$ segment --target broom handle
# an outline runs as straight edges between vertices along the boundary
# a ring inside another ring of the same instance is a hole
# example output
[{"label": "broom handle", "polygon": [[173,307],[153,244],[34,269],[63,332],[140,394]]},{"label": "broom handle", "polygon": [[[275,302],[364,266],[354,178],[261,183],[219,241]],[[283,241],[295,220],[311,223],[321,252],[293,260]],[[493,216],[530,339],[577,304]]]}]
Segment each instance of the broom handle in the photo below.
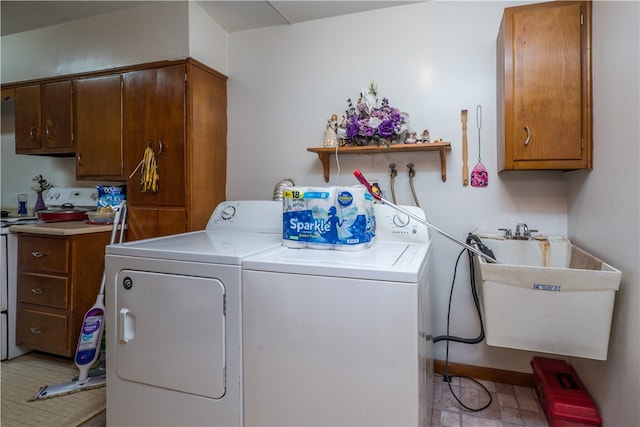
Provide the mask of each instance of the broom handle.
[{"label": "broom handle", "polygon": [[462,176],[463,186],[467,186],[469,182],[468,161],[468,153],[467,130],[467,110],[461,110],[462,132],[462,151],[463,163]]}]

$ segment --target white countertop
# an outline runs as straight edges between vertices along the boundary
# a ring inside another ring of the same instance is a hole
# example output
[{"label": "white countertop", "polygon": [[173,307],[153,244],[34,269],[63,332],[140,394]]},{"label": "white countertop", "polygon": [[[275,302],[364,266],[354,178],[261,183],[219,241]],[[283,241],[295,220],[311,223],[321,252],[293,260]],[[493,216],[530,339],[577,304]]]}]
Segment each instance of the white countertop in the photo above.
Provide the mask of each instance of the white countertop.
[{"label": "white countertop", "polygon": [[52,235],[62,235],[62,236],[112,231],[114,225],[110,224],[90,224],[85,220],[81,221],[72,221],[45,223],[23,224],[9,226],[9,230],[14,233],[28,233]]}]

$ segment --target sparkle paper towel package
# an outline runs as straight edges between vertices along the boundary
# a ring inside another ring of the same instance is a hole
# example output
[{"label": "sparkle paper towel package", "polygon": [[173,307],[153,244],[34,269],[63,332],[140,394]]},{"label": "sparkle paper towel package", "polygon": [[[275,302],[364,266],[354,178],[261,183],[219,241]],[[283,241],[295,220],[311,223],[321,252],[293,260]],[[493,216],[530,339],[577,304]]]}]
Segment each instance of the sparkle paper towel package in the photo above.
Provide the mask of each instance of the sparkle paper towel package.
[{"label": "sparkle paper towel package", "polygon": [[344,187],[290,187],[283,191],[283,245],[292,248],[305,248],[347,250],[360,250],[371,246],[375,240],[375,220],[373,208],[373,198],[363,185]]}]

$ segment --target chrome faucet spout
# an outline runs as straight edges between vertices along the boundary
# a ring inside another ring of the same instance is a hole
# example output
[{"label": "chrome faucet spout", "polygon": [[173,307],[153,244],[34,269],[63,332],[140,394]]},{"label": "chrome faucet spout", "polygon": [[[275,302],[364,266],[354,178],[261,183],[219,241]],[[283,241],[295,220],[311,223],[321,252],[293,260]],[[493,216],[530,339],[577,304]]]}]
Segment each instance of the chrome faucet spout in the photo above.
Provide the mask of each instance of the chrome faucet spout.
[{"label": "chrome faucet spout", "polygon": [[528,227],[525,223],[518,223],[516,226],[515,233],[515,237],[522,237],[526,238],[530,237],[530,233]]}]

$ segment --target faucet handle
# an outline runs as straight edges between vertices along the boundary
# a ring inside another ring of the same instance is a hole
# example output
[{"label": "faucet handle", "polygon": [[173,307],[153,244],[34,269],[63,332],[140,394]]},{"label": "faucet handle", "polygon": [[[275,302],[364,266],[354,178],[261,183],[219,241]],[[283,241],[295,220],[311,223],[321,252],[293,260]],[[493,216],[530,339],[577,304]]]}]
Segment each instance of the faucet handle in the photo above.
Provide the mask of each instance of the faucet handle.
[{"label": "faucet handle", "polygon": [[500,228],[497,230],[504,231],[504,235],[503,237],[508,239],[512,237],[512,232],[510,228]]}]

